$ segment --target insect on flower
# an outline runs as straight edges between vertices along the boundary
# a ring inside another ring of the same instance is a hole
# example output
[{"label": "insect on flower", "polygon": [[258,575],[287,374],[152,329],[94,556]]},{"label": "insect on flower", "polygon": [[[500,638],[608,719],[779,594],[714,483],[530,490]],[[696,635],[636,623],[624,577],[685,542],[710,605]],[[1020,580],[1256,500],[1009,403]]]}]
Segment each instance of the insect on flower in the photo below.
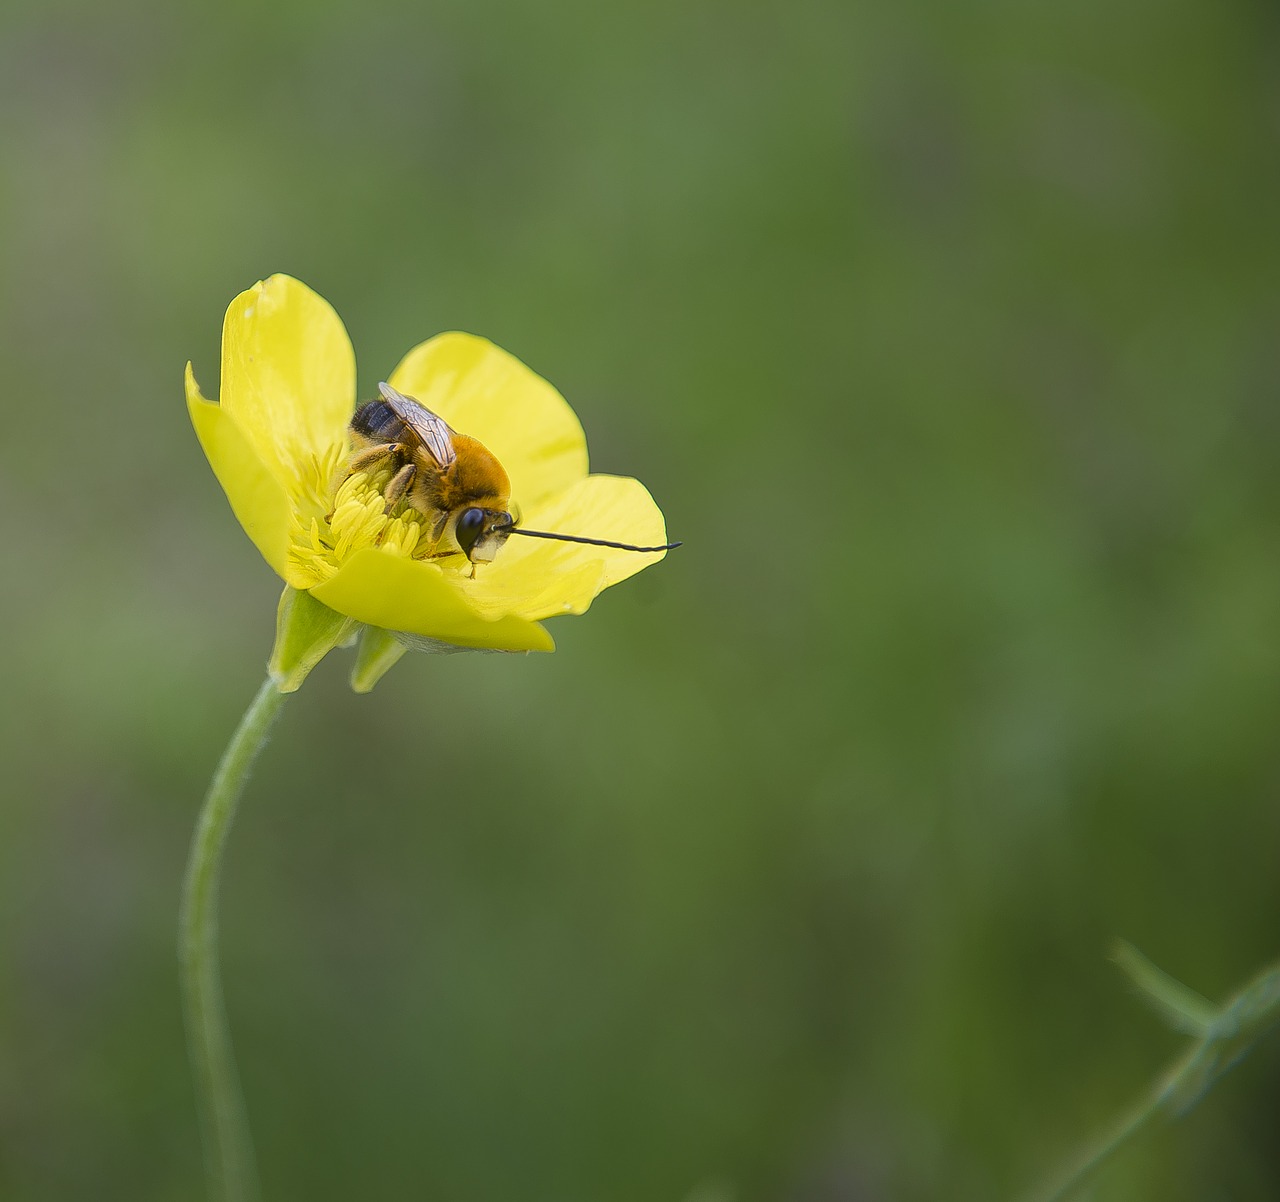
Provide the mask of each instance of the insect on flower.
[{"label": "insect on flower", "polygon": [[458,432],[427,407],[384,382],[378,385],[382,397],[359,406],[348,427],[355,450],[349,464],[350,472],[391,469],[392,475],[383,490],[388,515],[402,502],[428,520],[428,558],[463,552],[472,565],[492,562],[510,534],[601,546],[641,553],[668,551],[680,543],[647,546],[520,528],[509,510],[511,489],[508,475],[496,456],[477,439]]},{"label": "insect on flower", "polygon": [[276,274],[235,297],[223,323],[220,389],[216,403],[202,394],[190,364],[186,374],[187,405],[197,434],[238,521],[285,585],[365,628],[453,647],[514,652],[555,649],[543,620],[585,612],[600,594],[661,560],[668,546],[664,515],[644,485],[632,477],[590,472],[585,433],[571,407],[554,386],[488,339],[452,330],[413,346],[387,376],[376,401],[357,397],[354,351],[338,316],[323,298],[292,277]]}]

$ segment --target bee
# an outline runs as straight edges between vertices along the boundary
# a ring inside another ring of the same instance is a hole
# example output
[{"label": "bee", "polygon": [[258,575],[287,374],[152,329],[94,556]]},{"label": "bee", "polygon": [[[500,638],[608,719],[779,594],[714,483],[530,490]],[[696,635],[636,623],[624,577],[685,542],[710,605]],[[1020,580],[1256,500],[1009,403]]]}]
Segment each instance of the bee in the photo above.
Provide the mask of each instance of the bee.
[{"label": "bee", "polygon": [[510,480],[497,457],[475,438],[457,432],[427,407],[384,382],[377,385],[382,398],[364,403],[353,415],[349,428],[354,450],[349,466],[352,473],[389,464],[393,473],[384,491],[387,513],[402,501],[426,519],[434,556],[462,552],[473,565],[492,562],[510,534],[595,545],[637,552],[665,551],[681,544],[644,547],[599,539],[530,530],[517,526],[510,510]]}]

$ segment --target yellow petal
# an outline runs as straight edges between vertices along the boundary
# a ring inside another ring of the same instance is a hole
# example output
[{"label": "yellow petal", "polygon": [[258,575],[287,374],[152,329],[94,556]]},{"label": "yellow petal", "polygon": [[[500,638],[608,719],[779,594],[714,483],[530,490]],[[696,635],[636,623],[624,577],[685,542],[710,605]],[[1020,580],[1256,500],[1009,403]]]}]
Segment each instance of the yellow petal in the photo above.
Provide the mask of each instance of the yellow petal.
[{"label": "yellow petal", "polygon": [[300,467],[311,455],[320,459],[345,437],[345,429],[355,406],[355,357],[343,324],[329,304],[305,285],[285,275],[275,275],[238,295],[228,308],[223,327],[220,403],[234,417],[262,461],[286,488],[299,476]]},{"label": "yellow petal", "polygon": [[[512,535],[491,565],[481,565],[474,581],[467,582],[469,598],[483,613],[501,609],[535,621],[559,613],[583,613],[597,594],[665,557],[665,552],[640,553],[573,543],[555,542]],[[661,545],[667,541],[663,516],[645,487],[635,479],[605,475],[593,475],[574,484],[543,505],[527,512],[521,524],[533,529],[612,540],[643,546]]]},{"label": "yellow petal", "polygon": [[489,621],[464,601],[460,590],[462,582],[450,581],[436,564],[408,559],[376,548],[366,548],[346,560],[333,578],[311,589],[313,596],[334,610],[379,628],[418,634],[460,646],[515,651],[555,649],[548,633],[534,622],[509,614]]},{"label": "yellow petal", "polygon": [[264,465],[235,419],[222,408],[208,401],[201,395],[190,364],[186,368],[186,394],[189,413],[199,441],[231,505],[234,515],[269,564],[282,578],[286,576],[290,513],[290,503],[284,488]]},{"label": "yellow petal", "polygon": [[511,478],[513,500],[526,510],[585,476],[588,469],[585,436],[574,412],[556,390],[517,359],[481,337],[456,332],[442,334],[411,350],[392,373],[389,383],[443,417],[460,433],[475,437],[497,456]]},{"label": "yellow petal", "polygon": [[602,565],[598,562],[585,561],[558,567],[548,567],[546,557],[541,558],[535,553],[523,568],[496,574],[493,565],[480,565],[475,581],[468,581],[467,599],[481,615],[492,616],[514,613],[525,619],[536,621],[558,615],[584,612],[605,585]]}]

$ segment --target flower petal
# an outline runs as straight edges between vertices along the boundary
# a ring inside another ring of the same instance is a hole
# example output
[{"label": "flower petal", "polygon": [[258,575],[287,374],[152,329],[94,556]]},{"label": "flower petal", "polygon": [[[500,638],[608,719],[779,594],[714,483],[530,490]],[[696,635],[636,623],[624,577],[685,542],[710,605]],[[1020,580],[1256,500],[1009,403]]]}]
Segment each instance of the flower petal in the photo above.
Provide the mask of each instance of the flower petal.
[{"label": "flower petal", "polygon": [[511,479],[513,500],[526,510],[585,476],[588,470],[585,436],[573,410],[552,386],[511,355],[481,337],[455,332],[439,335],[411,350],[392,373],[389,383],[443,417],[459,432],[478,439],[498,457]]},{"label": "flower petal", "polygon": [[185,379],[188,410],[198,438],[209,462],[231,505],[234,515],[269,564],[282,578],[286,578],[290,514],[290,503],[284,488],[264,464],[234,417],[219,406],[208,401],[201,394],[189,363]]},{"label": "flower petal", "polygon": [[[511,536],[492,564],[481,566],[474,581],[466,582],[469,599],[482,611],[512,612],[532,621],[558,614],[584,612],[598,593],[665,557],[665,551],[641,553],[581,544]],[[663,515],[644,486],[632,478],[592,474],[526,514],[528,528],[650,546],[667,542]]]},{"label": "flower petal", "polygon": [[277,274],[238,295],[228,308],[223,327],[220,403],[236,419],[264,464],[288,488],[309,456],[320,459],[342,440],[355,405],[355,356],[341,320],[326,301],[297,280]]},{"label": "flower petal", "polygon": [[333,578],[311,589],[313,596],[331,608],[367,624],[390,630],[419,634],[461,646],[513,651],[554,650],[554,642],[543,628],[521,616],[508,613],[488,620],[465,602],[459,585],[447,579],[441,568],[429,562],[411,560],[376,548],[366,548],[347,559]]}]

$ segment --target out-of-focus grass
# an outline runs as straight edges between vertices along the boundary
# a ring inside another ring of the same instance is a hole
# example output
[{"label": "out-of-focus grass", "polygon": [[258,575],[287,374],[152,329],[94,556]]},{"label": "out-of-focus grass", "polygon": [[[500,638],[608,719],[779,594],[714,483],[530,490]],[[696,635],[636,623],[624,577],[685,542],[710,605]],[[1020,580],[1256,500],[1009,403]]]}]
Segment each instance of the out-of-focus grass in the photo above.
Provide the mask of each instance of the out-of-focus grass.
[{"label": "out-of-focus grass", "polygon": [[[6,373],[0,483],[9,564],[0,593],[8,702],[0,728],[0,1194],[10,1199],[199,1198],[199,1161],[179,1021],[173,941],[179,875],[196,803],[267,654],[277,585],[232,521],[185,422],[179,376],[188,356],[212,390],[222,308],[247,283],[285,269],[328,296],[350,326],[365,394],[408,346],[445,327],[488,334],[562,387],[588,428],[595,469],[640,475],[663,504],[681,552],[554,630],[556,656],[408,659],[367,699],[349,694],[340,664],[325,664],[286,711],[233,832],[224,903],[225,981],[268,1196],[288,1197],[974,1199],[1014,1193],[1132,1095],[1176,1047],[1104,960],[1116,934],[1210,997],[1275,955],[1276,733],[1280,708],[1275,17],[1264,5],[874,6],[308,5],[168,7],[139,3],[11,5],[0,19],[0,358]],[[1152,1131],[1099,1180],[1099,1199],[1272,1198],[1276,1048],[1268,1045],[1179,1128]]]}]

